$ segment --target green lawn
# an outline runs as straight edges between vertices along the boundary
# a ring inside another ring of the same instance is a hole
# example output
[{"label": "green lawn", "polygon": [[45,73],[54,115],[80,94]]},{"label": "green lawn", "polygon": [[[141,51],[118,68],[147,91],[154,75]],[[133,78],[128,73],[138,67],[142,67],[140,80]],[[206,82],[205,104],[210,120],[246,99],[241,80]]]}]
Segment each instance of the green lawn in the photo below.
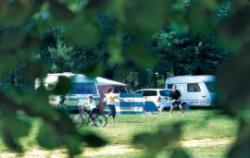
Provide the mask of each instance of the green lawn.
[{"label": "green lawn", "polygon": [[[189,110],[183,115],[179,112],[175,111],[173,115],[170,115],[169,112],[164,112],[160,114],[144,115],[118,115],[116,122],[109,122],[107,126],[104,128],[87,127],[89,131],[90,129],[96,132],[105,138],[109,141],[109,145],[113,146],[120,145],[128,145],[133,148],[131,141],[134,135],[139,133],[148,132],[152,132],[157,129],[158,126],[163,125],[168,126],[176,122],[184,122],[183,127],[183,132],[181,140],[184,141],[195,139],[207,139],[230,138],[235,137],[237,130],[238,126],[237,122],[227,117],[223,116],[216,115],[215,111],[209,110]],[[223,158],[230,145],[219,145],[203,147],[185,147],[188,153],[195,158],[211,158],[209,157]],[[111,154],[106,154],[95,156],[93,157],[98,158],[139,158],[144,153],[140,150],[138,151],[130,152],[126,152],[122,154],[117,155]],[[34,127],[29,137],[24,139],[23,144],[31,148],[35,143],[35,136],[37,132],[37,127],[39,126],[39,122],[37,122]],[[3,149],[5,150],[1,144],[0,146],[0,150]],[[84,130],[83,126],[80,130]]]},{"label": "green lawn", "polygon": [[[189,155],[193,158],[225,158],[225,156],[227,152],[230,147],[229,145],[224,145],[220,146],[209,147],[195,148],[185,148],[188,154]],[[144,152],[129,152],[131,153],[126,153],[118,155],[106,155],[94,156],[92,157],[94,158],[118,158],[116,157],[123,158],[141,158],[144,156],[143,153]],[[161,154],[157,157],[160,158],[166,158],[166,155],[169,155],[169,153],[164,154],[164,152],[161,156]],[[89,157],[89,158],[93,158],[91,157]]]},{"label": "green lawn", "polygon": [[235,136],[238,125],[237,122],[230,119],[224,116],[219,116],[214,114],[214,111],[190,110],[183,115],[177,111],[172,115],[169,114],[169,112],[164,112],[160,114],[148,115],[122,115],[118,116],[116,121],[114,123],[110,123],[104,128],[95,128],[94,130],[98,132],[109,140],[111,144],[130,144],[133,136],[135,134],[143,132],[151,132],[155,130],[160,125],[170,125],[173,123],[181,121],[186,122],[184,123],[182,139],[185,140],[191,139],[212,138],[218,138],[231,137]]},{"label": "green lawn", "polygon": [[[106,128],[95,128],[93,129],[99,133],[110,141],[110,145],[126,144],[126,145],[130,144],[133,137],[133,135],[144,132],[153,132],[160,125],[164,125],[168,126],[176,122],[184,122],[182,140],[185,141],[195,139],[211,139],[230,138],[235,137],[237,130],[238,126],[237,122],[225,116],[220,116],[215,114],[215,111],[209,110],[189,110],[183,116],[180,112],[175,112],[172,116],[167,112],[155,115],[120,115],[114,123],[109,123]],[[185,147],[186,151],[194,158],[208,158],[213,157],[220,158],[224,158],[227,151],[230,145],[215,145],[217,146],[199,147]],[[98,158],[113,158],[117,157],[122,158],[138,158],[142,156],[142,152],[132,152],[119,155],[102,155],[95,157]]]}]

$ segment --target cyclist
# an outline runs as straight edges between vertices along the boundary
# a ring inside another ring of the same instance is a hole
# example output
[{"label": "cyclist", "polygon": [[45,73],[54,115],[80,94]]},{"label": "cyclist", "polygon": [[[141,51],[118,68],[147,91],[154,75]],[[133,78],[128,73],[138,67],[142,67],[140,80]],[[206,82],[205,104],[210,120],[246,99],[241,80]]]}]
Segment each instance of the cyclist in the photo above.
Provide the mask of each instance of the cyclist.
[{"label": "cyclist", "polygon": [[88,99],[87,105],[89,110],[90,110],[89,117],[91,122],[93,123],[94,122],[94,118],[93,115],[99,112],[97,108],[96,103],[93,99],[93,97],[94,96],[90,95],[89,94]]}]

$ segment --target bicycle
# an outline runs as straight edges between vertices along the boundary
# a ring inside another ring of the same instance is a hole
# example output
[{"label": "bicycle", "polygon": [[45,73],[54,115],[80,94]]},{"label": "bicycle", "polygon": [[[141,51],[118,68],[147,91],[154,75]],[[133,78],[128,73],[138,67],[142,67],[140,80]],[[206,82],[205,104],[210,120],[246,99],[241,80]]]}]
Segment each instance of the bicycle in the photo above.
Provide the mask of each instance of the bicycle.
[{"label": "bicycle", "polygon": [[99,112],[93,112],[91,117],[90,115],[90,110],[89,110],[84,106],[80,106],[79,109],[79,114],[76,114],[72,116],[71,117],[73,121],[76,125],[77,127],[81,127],[83,125],[89,125],[99,127],[105,127],[107,125],[108,121],[107,117],[103,114]]}]

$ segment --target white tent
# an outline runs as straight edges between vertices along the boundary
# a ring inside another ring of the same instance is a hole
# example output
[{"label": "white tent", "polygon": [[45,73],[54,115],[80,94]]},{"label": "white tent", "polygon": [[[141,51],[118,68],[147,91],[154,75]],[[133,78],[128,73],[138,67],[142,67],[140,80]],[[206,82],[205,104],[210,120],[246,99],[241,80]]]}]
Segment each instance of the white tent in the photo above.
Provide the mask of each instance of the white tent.
[{"label": "white tent", "polygon": [[[126,84],[116,81],[101,77],[91,78],[87,77],[86,75],[80,74],[74,74],[70,72],[65,72],[63,73],[55,73],[47,74],[47,76],[48,77],[44,78],[43,83],[46,87],[47,86],[50,84],[56,84],[58,82],[59,76],[63,76],[66,77],[71,78],[74,83],[95,83],[99,86],[126,86]],[[39,79],[36,79],[36,83],[35,84],[37,88],[41,83]]]}]

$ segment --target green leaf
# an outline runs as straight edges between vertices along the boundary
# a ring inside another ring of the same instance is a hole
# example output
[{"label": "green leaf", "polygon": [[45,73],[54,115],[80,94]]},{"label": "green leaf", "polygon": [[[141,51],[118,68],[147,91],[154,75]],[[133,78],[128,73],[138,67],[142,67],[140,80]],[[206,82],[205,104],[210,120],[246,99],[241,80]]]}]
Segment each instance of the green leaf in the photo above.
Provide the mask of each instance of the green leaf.
[{"label": "green leaf", "polygon": [[83,145],[82,145],[83,143],[79,138],[75,136],[66,135],[64,136],[64,140],[66,143],[66,148],[67,146],[69,156],[72,156],[73,158],[73,156],[81,154],[82,152]]},{"label": "green leaf", "polygon": [[86,9],[90,10],[91,9],[96,9],[94,10],[99,9],[100,9],[105,7],[109,1],[105,0],[88,0],[88,2],[86,6]]},{"label": "green leaf", "polygon": [[163,0],[156,0],[152,1],[148,0],[136,0],[132,2],[134,3],[125,3],[124,6],[124,13],[126,20],[125,24],[128,29],[132,32],[137,34],[150,35],[151,35],[161,28],[167,21],[171,14],[170,4],[169,1]]},{"label": "green leaf", "polygon": [[138,45],[134,44],[136,45],[131,46],[128,51],[127,54],[126,53],[128,59],[132,61],[140,67],[143,68],[151,68],[156,64],[157,60],[156,61],[156,56],[155,56],[146,50],[145,46],[137,44]]},{"label": "green leaf", "polygon": [[89,147],[100,147],[106,145],[108,142],[107,141],[96,134],[89,132],[85,133],[84,132],[83,139],[87,144]]},{"label": "green leaf", "polygon": [[17,152],[23,152],[23,149],[19,142],[17,142],[17,141],[13,136],[11,133],[11,131],[7,129],[6,128],[3,132],[3,135],[2,135],[4,143],[11,149]]},{"label": "green leaf", "polygon": [[118,34],[117,32],[117,35],[112,36],[109,43],[109,48],[110,58],[109,62],[111,65],[118,64],[122,63],[123,59],[122,54],[122,34]]},{"label": "green leaf", "polygon": [[95,78],[97,76],[101,75],[104,69],[103,64],[104,66],[104,64],[100,62],[101,63],[95,63],[88,65],[85,69],[84,68],[81,72],[91,78]]},{"label": "green leaf", "polygon": [[12,114],[8,113],[8,117],[3,118],[3,128],[2,126],[3,134],[3,139],[5,144],[11,149],[18,152],[22,152],[23,150],[23,149],[20,143],[20,138],[21,138],[28,135],[31,128],[31,123],[26,114],[21,111],[16,112],[18,113]]},{"label": "green leaf", "polygon": [[[246,44],[240,51],[239,49],[239,53],[234,55],[231,59],[232,60],[228,60],[227,64],[224,64],[220,71],[219,71],[217,79],[218,103],[227,111],[234,115],[240,116],[245,113],[240,112],[240,110],[245,110],[250,109],[249,106],[250,87],[249,84],[246,84],[250,75],[248,72],[250,68],[249,57],[250,59],[249,49],[250,51],[250,45]],[[241,95],[237,95],[240,93],[241,91]]]},{"label": "green leaf", "polygon": [[17,26],[22,25],[32,14],[32,2],[29,1],[31,0],[21,0],[15,1],[1,0],[0,3],[0,26],[4,27]]},{"label": "green leaf", "polygon": [[247,4],[243,4],[238,6],[233,13],[233,14],[222,20],[218,26],[219,37],[220,41],[225,47],[235,50],[237,50],[243,46],[246,42],[250,40],[249,34],[250,34],[250,9],[250,5],[249,3]]},{"label": "green leaf", "polygon": [[213,8],[209,8],[208,6],[204,5],[204,2],[200,1],[198,2],[195,3],[195,4],[188,8],[187,15],[187,21],[189,25],[190,30],[195,33],[202,34],[207,34],[211,32],[213,27]]},{"label": "green leaf", "polygon": [[56,20],[66,21],[67,20],[72,20],[75,16],[73,12],[67,7],[67,5],[61,3],[56,0],[50,0],[49,3],[49,7],[50,11]]},{"label": "green leaf", "polygon": [[36,78],[42,76],[40,75],[44,74],[44,69],[42,65],[40,63],[36,62],[27,62],[22,69],[22,77],[24,80],[25,81],[29,83],[34,84],[34,82]]},{"label": "green leaf", "polygon": [[227,156],[229,158],[235,158],[237,157],[242,158],[246,158],[250,157],[249,147],[250,145],[250,126],[249,122],[247,123],[243,123],[242,121],[241,127],[239,131],[238,138],[237,138],[235,143],[232,146],[232,147]]},{"label": "green leaf", "polygon": [[7,74],[12,70],[16,68],[17,60],[12,56],[8,54],[2,55],[0,53],[0,60],[1,64],[0,69],[0,74],[6,75]]},{"label": "green leaf", "polygon": [[58,80],[58,84],[57,82],[55,89],[53,91],[54,94],[65,95],[71,88],[71,82],[69,78],[63,76],[59,76]]},{"label": "green leaf", "polygon": [[70,42],[71,44],[84,45],[90,47],[91,47],[95,46],[98,42],[100,38],[101,34],[100,29],[97,24],[98,23],[93,22],[93,20],[89,20],[87,21],[85,17],[81,15],[79,15],[73,20],[66,24],[63,25],[66,26],[62,29],[64,29],[64,34],[66,38],[66,41]]},{"label": "green leaf", "polygon": [[153,152],[157,152],[162,150],[163,149],[167,146],[170,146],[180,138],[181,130],[181,124],[177,123],[178,124],[174,124],[171,126],[167,125],[160,127],[159,128],[156,132],[152,133],[144,133],[135,135],[133,140],[133,144],[141,146],[141,145],[147,149]]},{"label": "green leaf", "polygon": [[42,123],[44,124],[41,126],[40,126],[38,135],[37,136],[37,140],[39,145],[45,148],[50,149],[54,149],[62,146],[63,142],[63,138],[62,138],[60,133],[57,133],[53,127],[46,123]]},{"label": "green leaf", "polygon": [[9,52],[7,51],[10,50],[15,50],[20,47],[24,40],[26,36],[26,33],[23,31],[16,29],[14,30],[9,30],[3,31],[2,35],[0,37],[0,49],[1,55],[4,51],[4,53],[11,53],[11,51]]},{"label": "green leaf", "polygon": [[179,149],[175,149],[172,153],[170,157],[173,158],[190,158],[189,154],[184,150],[180,148]]}]

